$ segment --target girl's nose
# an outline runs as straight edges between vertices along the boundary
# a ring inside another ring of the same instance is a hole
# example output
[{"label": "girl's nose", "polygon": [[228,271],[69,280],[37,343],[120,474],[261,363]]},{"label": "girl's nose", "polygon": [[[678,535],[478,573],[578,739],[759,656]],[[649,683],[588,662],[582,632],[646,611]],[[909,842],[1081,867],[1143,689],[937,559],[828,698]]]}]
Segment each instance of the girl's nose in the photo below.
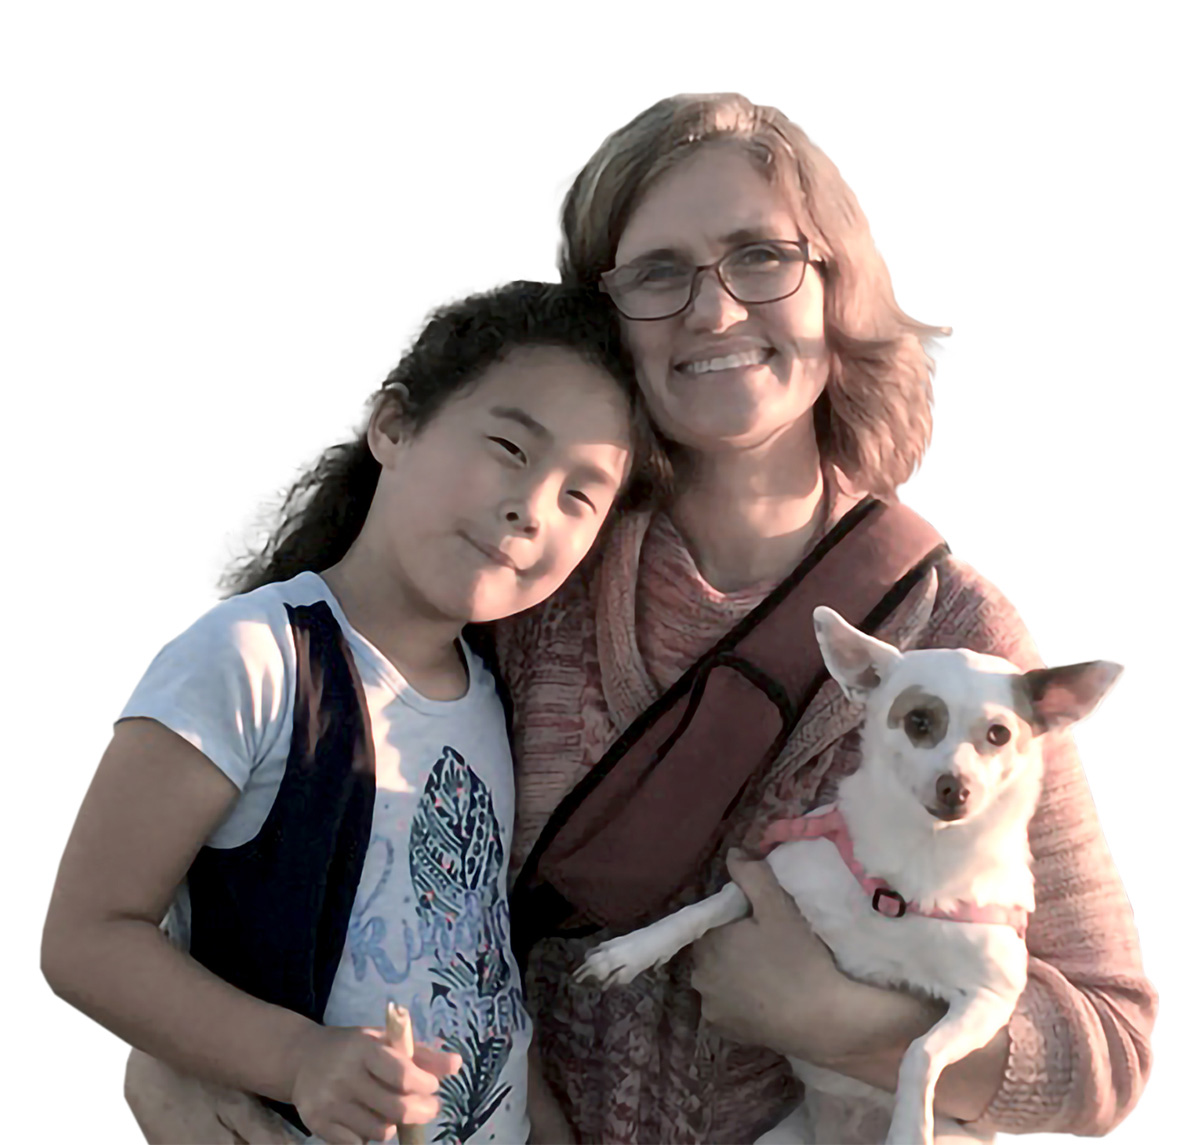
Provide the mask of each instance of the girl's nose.
[{"label": "girl's nose", "polygon": [[535,537],[539,530],[539,515],[533,506],[532,499],[510,499],[503,507],[503,517],[507,525],[516,532],[528,537]]}]

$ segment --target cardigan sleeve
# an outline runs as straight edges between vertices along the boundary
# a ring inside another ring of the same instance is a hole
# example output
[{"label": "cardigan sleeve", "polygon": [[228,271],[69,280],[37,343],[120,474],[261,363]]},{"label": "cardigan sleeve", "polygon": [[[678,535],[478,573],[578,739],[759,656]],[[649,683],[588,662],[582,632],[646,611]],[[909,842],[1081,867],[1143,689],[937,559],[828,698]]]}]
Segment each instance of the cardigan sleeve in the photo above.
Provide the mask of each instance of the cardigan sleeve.
[{"label": "cardigan sleeve", "polygon": [[[1046,1132],[1099,1135],[1109,1131],[1132,1110],[1145,1085],[1151,1062],[1149,1038],[1157,1007],[1157,995],[1145,976],[1131,910],[1105,841],[1073,741],[1068,732],[1058,732],[1044,746],[1045,769],[1042,794],[1029,831],[1037,904],[1027,932],[1029,979],[1009,1025],[1010,1047],[1003,1083],[976,1126],[1005,1133]],[[939,590],[924,647],[958,646],[1005,657],[1024,670],[1042,666],[1031,638],[1009,601],[969,567],[951,558],[939,571]]]},{"label": "cardigan sleeve", "polygon": [[525,712],[525,685],[528,669],[536,661],[538,647],[543,635],[547,605],[543,604],[522,613],[495,621],[491,626],[498,667],[513,704],[512,727],[514,739],[518,739]]}]

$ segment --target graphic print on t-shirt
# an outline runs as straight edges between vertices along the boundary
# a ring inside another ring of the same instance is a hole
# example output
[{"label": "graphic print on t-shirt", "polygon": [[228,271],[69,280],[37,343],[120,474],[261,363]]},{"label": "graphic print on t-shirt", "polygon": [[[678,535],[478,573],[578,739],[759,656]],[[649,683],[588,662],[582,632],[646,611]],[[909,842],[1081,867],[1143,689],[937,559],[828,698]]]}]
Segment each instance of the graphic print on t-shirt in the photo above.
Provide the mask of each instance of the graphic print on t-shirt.
[{"label": "graphic print on t-shirt", "polygon": [[498,1082],[512,1047],[514,1026],[523,1027],[526,1020],[519,981],[515,981],[509,958],[509,918],[504,876],[504,849],[490,791],[457,751],[446,745],[429,776],[412,824],[408,851],[422,951],[433,953],[432,986],[427,1021],[430,1033],[463,1058],[461,1071],[443,1082],[440,1091],[442,1107],[434,1140],[466,1141],[488,1121],[512,1089]]}]

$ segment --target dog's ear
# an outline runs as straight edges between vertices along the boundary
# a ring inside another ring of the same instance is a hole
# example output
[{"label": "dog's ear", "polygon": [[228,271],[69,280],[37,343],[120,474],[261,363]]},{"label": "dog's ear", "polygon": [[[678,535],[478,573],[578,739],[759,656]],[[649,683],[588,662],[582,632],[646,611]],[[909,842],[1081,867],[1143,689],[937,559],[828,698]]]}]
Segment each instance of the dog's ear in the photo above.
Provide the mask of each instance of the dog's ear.
[{"label": "dog's ear", "polygon": [[1072,665],[1028,671],[1014,680],[1014,688],[1019,698],[1027,700],[1033,716],[1031,723],[1036,733],[1040,734],[1070,725],[1088,715],[1101,701],[1123,671],[1122,665],[1106,661],[1094,661]]},{"label": "dog's ear", "polygon": [[834,610],[825,606],[818,606],[814,611],[814,625],[819,646],[828,671],[850,701],[864,704],[868,696],[879,685],[890,666],[901,657],[901,653],[892,646],[857,630]]}]

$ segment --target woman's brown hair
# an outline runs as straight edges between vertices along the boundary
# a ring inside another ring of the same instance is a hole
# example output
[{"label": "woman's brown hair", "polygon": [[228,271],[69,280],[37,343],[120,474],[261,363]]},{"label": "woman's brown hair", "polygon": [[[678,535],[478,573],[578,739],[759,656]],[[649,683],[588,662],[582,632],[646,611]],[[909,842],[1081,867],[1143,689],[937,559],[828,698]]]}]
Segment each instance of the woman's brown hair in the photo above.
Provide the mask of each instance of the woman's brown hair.
[{"label": "woman's brown hair", "polygon": [[565,283],[596,288],[600,274],[612,268],[621,234],[645,193],[659,176],[701,147],[722,141],[742,146],[773,184],[781,186],[791,201],[825,285],[825,335],[831,361],[829,381],[814,410],[818,446],[824,463],[837,466],[856,488],[887,498],[914,473],[930,441],[933,362],[929,352],[935,338],[950,334],[949,328],[929,326],[906,315],[896,303],[888,271],[874,244],[860,205],[832,162],[797,126],[774,108],[756,105],[739,94],[679,95],[658,102],[608,137],[578,175],[564,200],[559,265]]}]

